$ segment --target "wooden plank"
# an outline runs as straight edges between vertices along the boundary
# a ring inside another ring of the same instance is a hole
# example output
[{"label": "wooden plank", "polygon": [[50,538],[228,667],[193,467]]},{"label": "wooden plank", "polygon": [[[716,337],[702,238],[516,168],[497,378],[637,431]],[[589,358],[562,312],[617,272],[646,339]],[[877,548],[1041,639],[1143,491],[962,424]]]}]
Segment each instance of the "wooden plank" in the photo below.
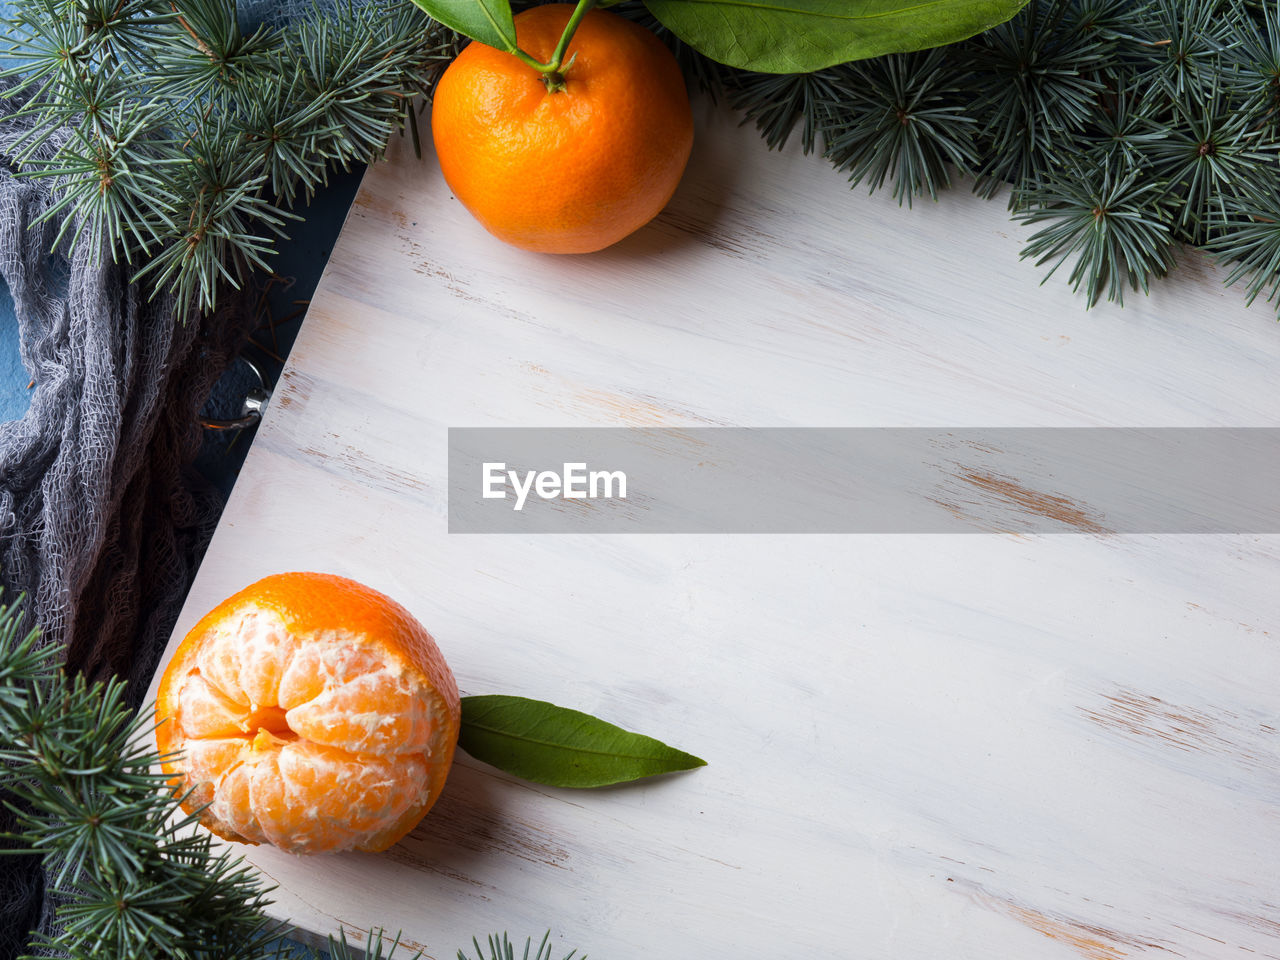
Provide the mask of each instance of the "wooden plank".
[{"label": "wooden plank", "polygon": [[255,847],[246,856],[280,886],[275,911],[315,934],[385,925],[440,959],[491,929],[552,934],[594,956],[991,958],[1280,957],[1280,646],[1270,632],[1280,616],[1280,539],[1260,536],[449,536],[446,527],[446,430],[452,426],[1279,426],[1280,331],[1265,306],[1251,308],[1196,254],[1148,298],[1092,309],[1016,257],[1024,238],[1001,207],[958,190],[909,210],[848,188],[839,173],[793,150],[772,154],[729,115],[704,107],[691,168],[670,209],[644,231],[600,255],[558,258],[522,253],[491,240],[450,197],[431,157],[419,162],[401,145],[368,174],[176,631],[180,637],[205,609],[257,577],[286,569],[321,569],[361,579],[403,601],[436,636],[466,693],[512,692],[576,706],[708,758],[698,772],[619,789],[579,793],[521,784],[463,756],[435,812],[392,852],[306,860]]}]

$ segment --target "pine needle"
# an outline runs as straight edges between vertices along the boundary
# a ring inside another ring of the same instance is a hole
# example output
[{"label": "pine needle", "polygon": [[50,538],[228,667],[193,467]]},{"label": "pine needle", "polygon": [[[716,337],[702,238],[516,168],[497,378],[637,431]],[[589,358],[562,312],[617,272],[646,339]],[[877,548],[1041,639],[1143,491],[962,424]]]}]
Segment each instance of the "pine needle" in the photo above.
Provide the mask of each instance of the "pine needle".
[{"label": "pine needle", "polygon": [[[6,29],[9,53],[19,64],[6,74],[19,79],[8,95],[24,99],[19,115],[34,124],[16,149],[23,175],[50,179],[56,199],[44,216],[63,220],[62,236],[73,246],[86,242],[125,263],[146,263],[135,275],[148,284],[150,295],[172,292],[182,313],[214,310],[221,291],[242,286],[255,271],[267,270],[283,220],[296,216],[288,208],[324,186],[330,166],[348,168],[380,157],[391,133],[400,130],[458,47],[458,39],[406,0],[374,0],[330,17],[318,10],[284,28],[263,27],[246,36],[239,28],[234,5],[218,0],[19,0]],[[70,139],[55,139],[62,128],[72,130]]]},{"label": "pine needle", "polygon": [[[1031,0],[1012,20],[963,43],[923,53],[899,54],[802,75],[776,76],[729,70],[701,56],[661,27],[639,1],[610,7],[652,29],[672,47],[692,89],[723,92],[772,148],[782,148],[795,132],[804,151],[820,151],[856,185],[890,189],[900,203],[935,195],[967,171],[984,197],[1009,187],[1010,207],[1043,228],[1030,257],[1056,267],[1065,249],[1083,257],[1070,274],[1090,304],[1145,285],[1173,264],[1164,239],[1210,246],[1252,290],[1280,303],[1262,219],[1274,205],[1272,184],[1280,146],[1280,0]],[[184,310],[210,310],[224,290],[269,267],[282,222],[326,183],[328,172],[379,157],[391,132],[418,132],[417,113],[462,41],[404,0],[375,0],[245,35],[225,0],[18,0],[6,32],[27,130],[15,151],[24,175],[50,178],[57,198],[45,216],[64,220],[62,242],[91,244],[139,270],[151,293],[174,292]],[[1080,205],[1118,190],[1125,217],[1110,212],[1090,227]]]},{"label": "pine needle", "polygon": [[[54,956],[116,960],[319,960],[319,953],[302,947],[302,954],[277,944],[290,928],[266,915],[269,890],[249,864],[214,845],[211,833],[194,827],[199,815],[183,813],[159,768],[161,758],[153,745],[150,709],[137,716],[126,704],[122,680],[88,683],[82,676],[68,678],[59,667],[62,650],[39,644],[39,632],[26,626],[19,603],[0,606],[0,799],[15,817],[14,830],[0,836],[0,855],[38,853],[45,859],[47,882],[45,894],[56,905],[60,928],[54,936],[34,935],[30,946]],[[397,957],[400,940],[371,929],[360,955],[342,935],[329,943],[330,960],[416,960],[422,953]],[[532,960],[552,960],[546,937]],[[505,934],[497,947],[506,960],[513,956]]]}]

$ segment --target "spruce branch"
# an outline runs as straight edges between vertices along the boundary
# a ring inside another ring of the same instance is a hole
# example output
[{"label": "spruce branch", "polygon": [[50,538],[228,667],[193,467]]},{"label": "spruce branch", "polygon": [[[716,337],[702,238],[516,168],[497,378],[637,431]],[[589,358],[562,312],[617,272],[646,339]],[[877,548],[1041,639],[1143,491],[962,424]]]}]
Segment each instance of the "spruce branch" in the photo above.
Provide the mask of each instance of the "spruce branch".
[{"label": "spruce branch", "polygon": [[[0,835],[0,856],[37,852],[46,866],[45,897],[56,906],[57,928],[53,933],[34,933],[30,945],[51,955],[86,960],[320,960],[316,951],[277,945],[289,927],[266,916],[269,892],[253,869],[197,826],[199,813],[185,814],[159,766],[161,757],[153,745],[150,709],[137,715],[126,705],[123,680],[88,682],[82,676],[68,677],[60,668],[61,648],[41,645],[39,631],[25,625],[20,601],[0,607],[0,800],[14,816],[14,829]],[[395,960],[401,940],[372,929],[360,954],[342,935],[327,940],[330,960]],[[545,936],[535,960],[552,960]]]},{"label": "spruce branch", "polygon": [[145,51],[146,61],[153,67],[156,79],[154,96],[204,101],[219,92],[234,93],[235,88],[250,78],[272,70],[271,32],[264,27],[247,37],[240,31],[234,4],[208,5],[192,5],[179,10],[175,4],[171,22],[180,27],[157,35],[152,46]]},{"label": "spruce branch", "polygon": [[[1128,41],[1132,40],[1133,16],[1142,6],[1142,0],[1138,4],[1131,0],[1079,0],[1070,7],[1065,18],[1067,29],[1082,37],[1092,36],[1106,42]],[[1113,51],[1117,48],[1113,46],[1107,49]]]},{"label": "spruce branch", "polygon": [[1169,128],[1157,118],[1160,94],[1152,94],[1150,89],[1137,86],[1132,78],[1122,75],[1115,78],[1096,103],[1090,124],[1096,131],[1096,143],[1092,145],[1091,154],[1099,162],[1113,165],[1120,169],[1136,169],[1144,162],[1147,153],[1153,145],[1169,136]]},{"label": "spruce branch", "polygon": [[1260,176],[1275,175],[1266,169],[1274,166],[1276,143],[1262,140],[1248,113],[1237,110],[1234,100],[1211,81],[1202,98],[1191,101],[1176,101],[1166,136],[1148,143],[1145,152],[1152,162],[1154,176],[1164,180],[1179,203],[1173,225],[1181,240],[1201,245],[1213,237],[1224,221],[1227,199],[1249,195],[1258,189]]},{"label": "spruce branch", "polygon": [[[348,941],[344,929],[337,940],[328,937],[328,946],[329,960],[392,960],[400,943],[399,934],[388,943],[386,939],[385,930],[369,931],[363,949],[354,948]],[[421,950],[404,960],[418,960],[424,955]],[[383,953],[385,947],[387,952]]]},{"label": "spruce branch", "polygon": [[867,179],[873,191],[881,188],[891,175],[894,183],[893,194],[900,204],[926,193],[936,201],[939,188],[949,186],[951,165],[963,171],[978,165],[978,157],[973,142],[973,118],[967,116],[957,101],[958,78],[945,53],[937,49],[921,54],[896,54],[841,68],[833,99],[824,100],[821,105],[828,118],[825,130],[826,154],[839,170],[847,170],[853,186]]},{"label": "spruce branch", "polygon": [[106,58],[118,63],[148,63],[150,47],[165,35],[165,29],[175,17],[173,9],[161,0],[83,0],[80,10],[85,35],[97,46],[104,47]]},{"label": "spruce branch", "polygon": [[267,270],[271,243],[265,232],[282,235],[284,220],[300,218],[269,202],[262,189],[267,177],[259,157],[242,149],[221,115],[196,129],[184,145],[180,157],[169,165],[176,188],[190,203],[185,223],[175,223],[159,237],[160,248],[135,275],[139,278],[155,275],[155,284],[172,288],[179,302],[188,303],[207,313],[215,309],[217,293],[224,283],[234,287],[255,268]]},{"label": "spruce branch", "polygon": [[45,895],[55,903],[62,928],[55,936],[36,936],[35,945],[71,957],[213,957],[238,945],[263,946],[278,930],[264,915],[265,895],[256,876],[239,862],[214,851],[210,837],[191,832],[195,817],[181,814],[157,768],[158,756],[147,744],[150,721],[127,708],[119,679],[90,684],[81,676],[67,678],[58,667],[59,650],[38,647],[38,631],[22,629],[20,609],[4,605],[0,609],[0,793],[15,819],[15,830],[3,836],[3,853],[40,852],[49,868]]},{"label": "spruce branch", "polygon": [[284,28],[264,27],[246,36],[240,29],[234,5],[221,0],[19,0],[6,32],[11,55],[18,59],[7,95],[23,100],[16,116],[31,127],[19,137],[15,155],[24,176],[49,179],[56,199],[45,215],[64,220],[63,235],[73,247],[83,241],[121,262],[146,264],[134,274],[148,283],[150,293],[171,292],[181,313],[212,310],[222,289],[241,286],[254,271],[265,269],[288,208],[324,184],[331,164],[344,168],[380,157],[389,136],[407,123],[416,131],[415,112],[457,45],[457,38],[405,0],[372,0],[329,17],[318,10]]},{"label": "spruce branch", "polygon": [[1247,302],[1251,303],[1264,292],[1267,303],[1280,300],[1280,189],[1270,184],[1266,189],[1254,192],[1247,196],[1228,199],[1220,233],[1206,245],[1218,260],[1232,267],[1225,281],[1228,286],[1244,281],[1247,293]]},{"label": "spruce branch", "polygon": [[1139,83],[1159,86],[1171,99],[1196,98],[1211,92],[1216,80],[1222,55],[1235,49],[1241,40],[1234,32],[1232,20],[1248,18],[1239,4],[1225,0],[1150,0],[1137,8],[1134,35],[1144,54],[1144,62],[1138,73]]},{"label": "spruce branch", "polygon": [[1241,15],[1235,21],[1237,42],[1232,44],[1223,64],[1222,78],[1235,92],[1240,108],[1253,118],[1253,126],[1261,130],[1267,139],[1275,139],[1280,118],[1280,3],[1261,3],[1255,16]]},{"label": "spruce branch", "polygon": [[[1261,290],[1280,303],[1280,258],[1272,225],[1280,220],[1273,186],[1280,143],[1280,4],[1277,0],[1153,0],[1138,5],[1119,0],[1034,0],[1012,21],[956,47],[937,51],[897,77],[891,73],[894,57],[834,69],[827,74],[858,77],[857,83],[838,83],[817,109],[806,102],[817,76],[748,80],[737,105],[756,121],[770,145],[779,144],[801,119],[810,137],[823,136],[830,160],[876,186],[896,172],[895,195],[912,197],[948,182],[950,171],[969,167],[977,172],[976,189],[985,196],[1008,184],[1015,218],[1039,227],[1024,253],[1053,272],[1071,260],[1070,280],[1092,306],[1103,296],[1121,302],[1125,287],[1140,290],[1173,267],[1173,243],[1208,244],[1232,269],[1227,282],[1248,278],[1251,300]],[[934,102],[954,126],[953,145],[971,143],[977,160],[959,160],[955,151],[936,153],[929,161],[869,121],[867,104],[870,97],[902,104],[901,92],[926,83],[940,56],[940,70],[956,72]]]},{"label": "spruce branch", "polygon": [[[1075,7],[1072,0],[1032,0],[1017,17],[966,43],[968,65],[978,92],[969,109],[978,121],[983,160],[978,172],[977,190],[988,198],[1005,183],[1028,187],[1045,179],[1082,136],[1104,86],[1099,76],[1107,63],[1111,42],[1105,33],[1072,16]],[[1020,193],[1012,192],[1010,206],[1015,207]]]},{"label": "spruce branch", "polygon": [[[475,950],[475,960],[516,960],[516,948],[505,932],[500,935],[492,934],[487,939],[488,952],[487,957],[478,939],[473,938],[473,946]],[[552,960],[553,955],[550,940],[550,931],[546,931],[536,949],[532,937],[527,937],[519,960]],[[457,960],[471,960],[463,950],[458,950]],[[577,950],[572,950],[562,960],[573,960],[577,955]],[[586,955],[582,955],[578,960],[587,960]]]},{"label": "spruce branch", "polygon": [[770,149],[781,149],[798,123],[801,128],[800,143],[805,154],[813,151],[823,127],[824,104],[839,103],[844,86],[840,70],[829,69],[807,74],[770,74],[743,72],[734,77],[728,97],[730,106],[744,114],[745,121],[754,122]]},{"label": "spruce branch", "polygon": [[[1244,248],[1218,237],[1253,237],[1242,218],[1269,209],[1280,141],[1280,0],[1031,0],[1013,20],[961,44],[927,53],[894,55],[803,75],[775,76],[728,70],[679,42],[634,0],[614,8],[657,33],[674,51],[692,90],[723,91],[771,147],[783,147],[795,131],[805,152],[820,148],[853,184],[888,185],[900,202],[938,193],[960,172],[972,172],[982,196],[1010,186],[1010,207],[1061,217],[1100,191],[1102,170],[1129,200],[1141,195],[1142,220],[1158,218],[1173,241],[1214,245],[1222,258]],[[418,136],[417,110],[462,42],[405,0],[371,0],[245,35],[226,0],[19,0],[7,30],[24,130],[14,150],[25,175],[50,179],[56,196],[48,217],[68,218],[63,241],[90,244],[140,268],[152,289],[175,292],[183,309],[211,307],[221,288],[242,283],[269,262],[281,222],[325,183],[329,169],[374,159],[397,129]],[[1089,300],[1166,270],[1167,255],[1140,245],[1105,256],[1108,240],[1083,261]],[[1247,249],[1251,285],[1266,261]],[[228,141],[214,157],[207,148],[211,129]],[[1125,238],[1123,217],[1107,237]]]},{"label": "spruce branch", "polygon": [[1027,225],[1048,224],[1032,235],[1021,256],[1036,259],[1037,266],[1053,263],[1045,281],[1067,260],[1076,257],[1068,280],[1074,289],[1085,288],[1087,306],[1094,306],[1105,292],[1109,300],[1122,304],[1125,285],[1146,294],[1151,276],[1163,276],[1174,264],[1163,186],[1152,181],[1143,182],[1136,170],[1117,176],[1107,164],[1090,170],[1078,164],[1064,169],[1058,177],[1038,185],[1019,197],[1017,220]]}]

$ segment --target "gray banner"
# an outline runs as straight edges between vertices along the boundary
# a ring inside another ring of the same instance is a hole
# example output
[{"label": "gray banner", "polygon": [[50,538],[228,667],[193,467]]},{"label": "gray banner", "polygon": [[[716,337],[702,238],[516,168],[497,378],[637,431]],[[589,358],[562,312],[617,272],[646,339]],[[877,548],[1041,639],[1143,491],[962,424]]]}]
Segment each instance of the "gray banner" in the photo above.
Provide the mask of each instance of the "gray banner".
[{"label": "gray banner", "polygon": [[451,533],[992,533],[1280,533],[1280,428],[999,428],[995,429],[787,428],[455,428],[449,430],[449,529]]}]

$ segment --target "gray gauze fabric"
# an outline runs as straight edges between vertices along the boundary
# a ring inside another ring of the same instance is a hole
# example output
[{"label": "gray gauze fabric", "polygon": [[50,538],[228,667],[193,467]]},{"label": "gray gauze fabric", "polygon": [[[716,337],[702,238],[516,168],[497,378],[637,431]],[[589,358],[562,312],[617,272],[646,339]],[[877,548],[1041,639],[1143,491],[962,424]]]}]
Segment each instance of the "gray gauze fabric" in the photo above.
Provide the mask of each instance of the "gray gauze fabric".
[{"label": "gray gauze fabric", "polygon": [[[0,273],[11,292],[19,321],[23,360],[36,384],[28,413],[20,420],[0,424],[0,578],[7,600],[25,592],[27,613],[43,631],[43,643],[66,645],[68,667],[94,677],[127,676],[133,706],[139,706],[220,509],[217,495],[189,469],[201,441],[196,417],[217,377],[245,341],[250,313],[243,298],[232,296],[226,314],[180,323],[169,300],[148,300],[146,290],[130,283],[128,270],[85,242],[67,257],[49,254],[61,222],[35,223],[52,202],[48,181],[15,178],[10,156],[23,121],[9,116],[17,104],[0,98]],[[26,934],[41,912],[43,883],[32,858],[0,860],[0,960],[23,948]],[[43,927],[48,928],[51,904],[44,904]]]}]

